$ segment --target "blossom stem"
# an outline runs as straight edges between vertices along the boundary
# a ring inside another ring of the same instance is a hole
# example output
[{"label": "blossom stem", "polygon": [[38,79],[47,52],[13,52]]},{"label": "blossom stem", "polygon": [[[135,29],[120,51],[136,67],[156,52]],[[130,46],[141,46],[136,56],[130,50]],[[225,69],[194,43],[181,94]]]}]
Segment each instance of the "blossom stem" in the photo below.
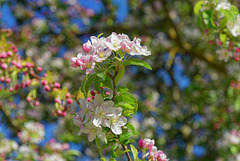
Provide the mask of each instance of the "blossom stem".
[{"label": "blossom stem", "polygon": [[[128,159],[128,161],[131,161],[131,158],[128,152],[126,152],[126,155]],[[129,150],[125,147],[127,146],[122,145],[122,146],[124,150],[124,151]]]}]

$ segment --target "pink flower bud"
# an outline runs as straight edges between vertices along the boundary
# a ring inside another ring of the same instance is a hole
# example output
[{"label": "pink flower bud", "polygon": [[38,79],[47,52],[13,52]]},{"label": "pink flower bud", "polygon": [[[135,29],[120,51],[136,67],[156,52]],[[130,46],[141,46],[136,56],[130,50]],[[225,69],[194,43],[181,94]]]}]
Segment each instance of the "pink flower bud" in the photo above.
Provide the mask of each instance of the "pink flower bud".
[{"label": "pink flower bud", "polygon": [[37,67],[37,71],[40,72],[42,71],[42,68],[41,67]]},{"label": "pink flower bud", "polygon": [[236,52],[239,53],[240,52],[240,48],[236,48]]},{"label": "pink flower bud", "polygon": [[56,88],[60,88],[61,87],[60,83],[56,82],[54,84],[55,89]]},{"label": "pink flower bud", "polygon": [[70,147],[68,143],[64,143],[62,146],[62,147],[64,150],[68,150]]},{"label": "pink flower bud", "polygon": [[12,65],[16,65],[17,64],[15,60],[13,60],[12,63]]},{"label": "pink flower bud", "polygon": [[46,91],[50,91],[50,87],[47,85],[45,85],[44,88]]},{"label": "pink flower bud", "polygon": [[65,97],[68,98],[70,97],[70,94],[68,93],[66,93]]},{"label": "pink flower bud", "polygon": [[94,93],[96,92],[92,91],[89,93],[93,96],[96,94]]},{"label": "pink flower bud", "polygon": [[63,113],[62,111],[62,115],[64,118],[67,114],[68,113],[64,111]]},{"label": "pink flower bud", "polygon": [[87,97],[88,102],[91,102],[91,97]]},{"label": "pink flower bud", "polygon": [[239,61],[239,57],[234,57],[235,62],[236,61]]},{"label": "pink flower bud", "polygon": [[100,92],[97,92],[97,94],[100,94]]},{"label": "pink flower bud", "polygon": [[32,67],[31,66],[31,64],[27,62],[25,66],[28,68]]},{"label": "pink flower bud", "polygon": [[57,97],[56,99],[55,97],[55,102],[59,104],[61,104],[61,100]]},{"label": "pink flower bud", "polygon": [[42,80],[41,83],[44,87],[47,83],[47,81],[46,80]]},{"label": "pink flower bud", "polygon": [[17,63],[16,66],[18,69],[22,68],[22,64],[21,63]]},{"label": "pink flower bud", "polygon": [[28,96],[26,99],[29,103],[31,101],[31,97]]},{"label": "pink flower bud", "polygon": [[32,104],[37,107],[38,105],[39,107],[39,103],[40,104],[38,100],[37,100]]},{"label": "pink flower bud", "polygon": [[139,147],[142,148],[144,147],[144,140],[141,138],[138,143]]},{"label": "pink flower bud", "polygon": [[213,44],[214,41],[213,40],[209,40],[208,43],[209,44]]},{"label": "pink flower bud", "polygon": [[62,111],[61,110],[57,110],[56,112],[58,116],[61,116],[62,115]]},{"label": "pink flower bud", "polygon": [[6,58],[7,57],[7,53],[6,52],[2,52],[0,55],[1,58]]},{"label": "pink flower bud", "polygon": [[12,56],[12,51],[7,51],[7,56],[10,56],[8,57]]},{"label": "pink flower bud", "polygon": [[11,92],[15,91],[14,90],[13,87],[10,87],[9,90]]},{"label": "pink flower bud", "polygon": [[104,87],[100,87],[101,90],[104,90]]},{"label": "pink flower bud", "polygon": [[7,84],[11,82],[11,79],[10,78],[6,78],[6,82]]},{"label": "pink flower bud", "polygon": [[110,95],[110,92],[107,92],[104,94],[109,95]]},{"label": "pink flower bud", "polygon": [[67,98],[67,104],[72,104],[72,102],[73,102],[71,98]]},{"label": "pink flower bud", "polygon": [[64,111],[67,111],[68,110],[68,106],[65,106],[64,109]]},{"label": "pink flower bud", "polygon": [[4,63],[0,65],[2,66],[1,67],[5,70],[9,67],[6,65],[8,64]]},{"label": "pink flower bud", "polygon": [[2,77],[0,77],[0,81],[3,82],[5,81],[5,79],[2,75]]},{"label": "pink flower bud", "polygon": [[92,48],[91,46],[91,42],[88,40],[87,42],[82,45],[82,47],[84,51],[84,52],[88,53]]},{"label": "pink flower bud", "polygon": [[47,74],[45,72],[44,77],[47,77]]}]

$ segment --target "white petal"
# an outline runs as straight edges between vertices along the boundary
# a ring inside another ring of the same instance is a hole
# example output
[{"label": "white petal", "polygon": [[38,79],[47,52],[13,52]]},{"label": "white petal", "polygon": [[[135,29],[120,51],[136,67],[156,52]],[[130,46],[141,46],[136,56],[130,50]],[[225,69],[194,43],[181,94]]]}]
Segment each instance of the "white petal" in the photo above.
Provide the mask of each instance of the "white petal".
[{"label": "white petal", "polygon": [[123,132],[122,131],[121,127],[114,124],[112,124],[111,127],[112,132],[117,135],[119,135]]},{"label": "white petal", "polygon": [[80,129],[77,135],[80,136],[82,133],[82,129]]},{"label": "white petal", "polygon": [[100,118],[94,118],[93,120],[93,124],[97,127],[99,127],[102,122],[102,119]]},{"label": "white petal", "polygon": [[105,121],[104,119],[104,124],[108,127],[110,128],[111,122],[111,120],[110,119],[106,119]]},{"label": "white petal", "polygon": [[120,107],[119,107],[115,109],[115,112],[116,116],[121,116],[122,112],[122,108]]},{"label": "white petal", "polygon": [[124,117],[120,117],[117,123],[118,126],[123,126],[127,123],[127,119]]},{"label": "white petal", "polygon": [[98,132],[100,133],[97,133],[98,138],[102,140],[104,142],[105,142],[105,138],[106,138],[105,134],[102,132]]},{"label": "white petal", "polygon": [[88,136],[88,141],[91,142],[96,138],[96,133],[89,133]]}]

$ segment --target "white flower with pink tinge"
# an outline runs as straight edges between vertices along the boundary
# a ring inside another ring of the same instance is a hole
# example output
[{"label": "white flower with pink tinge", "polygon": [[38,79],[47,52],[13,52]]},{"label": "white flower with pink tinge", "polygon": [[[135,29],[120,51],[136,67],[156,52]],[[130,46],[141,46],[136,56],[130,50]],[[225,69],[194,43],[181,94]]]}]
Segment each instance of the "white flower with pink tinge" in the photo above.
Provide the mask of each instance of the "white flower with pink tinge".
[{"label": "white flower with pink tinge", "polygon": [[153,161],[167,161],[170,159],[167,159],[167,157],[164,153],[163,151],[159,150],[158,151],[156,146],[153,146],[150,151],[150,155]]},{"label": "white flower with pink tinge", "polygon": [[101,127],[97,127],[90,123],[89,124],[85,124],[87,125],[81,129],[82,133],[84,133],[88,134],[88,141],[91,142],[96,138],[96,136],[104,142],[106,137],[104,132],[102,132],[102,128]]},{"label": "white flower with pink tinge", "polygon": [[107,49],[105,44],[103,44],[99,43],[101,44],[96,44],[94,48],[94,50],[93,57],[96,62],[102,62],[108,58],[111,54],[112,51],[108,48]]},{"label": "white flower with pink tinge", "polygon": [[127,119],[124,117],[120,117],[122,113],[122,108],[119,107],[115,109],[115,112],[113,116],[108,116],[104,123],[105,123],[105,125],[111,129],[114,134],[119,135],[123,132],[122,131],[121,127],[125,125],[127,123]]},{"label": "white flower with pink tinge", "polygon": [[119,36],[119,34],[118,36],[115,32],[111,32],[113,33],[107,38],[106,44],[110,49],[114,51],[118,51],[121,47],[121,44],[122,40]]},{"label": "white flower with pink tinge", "polygon": [[140,139],[138,143],[140,148],[143,148],[150,149],[154,146],[155,142],[154,140],[148,139]]},{"label": "white flower with pink tinge", "polygon": [[97,127],[101,126],[100,125],[100,124],[104,126],[105,126],[104,121],[105,120],[107,119],[107,116],[113,116],[115,112],[115,108],[113,107],[114,103],[113,101],[105,101],[105,103],[101,95],[99,94],[95,96],[94,101],[94,105],[96,105],[95,107],[94,114],[96,115],[94,115],[92,123]]},{"label": "white flower with pink tinge", "polygon": [[86,70],[86,74],[92,73],[94,71],[95,65],[95,61],[93,57],[94,56],[88,55],[85,53],[81,54],[83,53],[80,53],[76,56],[78,57],[74,57],[70,59],[72,63],[71,66],[75,68],[80,67],[81,70]]},{"label": "white flower with pink tinge", "polygon": [[145,46],[142,47],[141,44],[141,40],[142,39],[138,38],[135,37],[133,41],[135,43],[130,47],[132,47],[132,51],[128,54],[133,55],[142,55],[147,56],[151,55],[151,52],[147,50],[147,47]]}]

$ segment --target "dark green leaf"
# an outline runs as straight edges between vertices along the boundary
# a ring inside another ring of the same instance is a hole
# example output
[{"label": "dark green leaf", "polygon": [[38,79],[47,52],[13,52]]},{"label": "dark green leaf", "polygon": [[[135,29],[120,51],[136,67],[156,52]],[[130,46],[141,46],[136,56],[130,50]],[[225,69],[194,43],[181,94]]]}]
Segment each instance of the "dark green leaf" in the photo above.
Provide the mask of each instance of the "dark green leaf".
[{"label": "dark green leaf", "polygon": [[125,67],[122,67],[118,72],[117,77],[116,75],[115,82],[116,84],[121,80],[124,75],[125,69]]},{"label": "dark green leaf", "polygon": [[96,91],[100,92],[100,88],[101,78],[97,76],[96,77],[94,80],[94,87]]}]

